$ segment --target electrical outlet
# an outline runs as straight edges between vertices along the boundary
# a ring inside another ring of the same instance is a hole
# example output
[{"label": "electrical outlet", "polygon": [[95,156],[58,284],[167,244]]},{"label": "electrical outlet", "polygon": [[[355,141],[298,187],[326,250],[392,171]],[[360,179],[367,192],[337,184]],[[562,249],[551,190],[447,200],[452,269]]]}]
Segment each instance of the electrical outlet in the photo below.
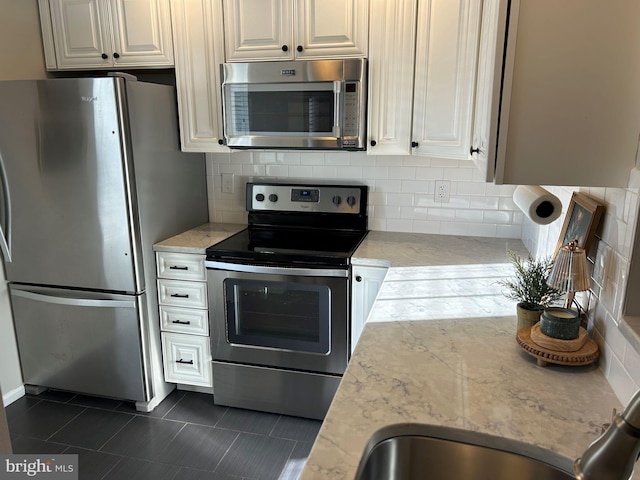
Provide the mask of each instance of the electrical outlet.
[{"label": "electrical outlet", "polygon": [[435,181],[435,201],[443,203],[449,202],[450,198],[450,181],[446,180]]},{"label": "electrical outlet", "polygon": [[234,174],[230,173],[222,173],[222,192],[225,193],[234,193]]}]

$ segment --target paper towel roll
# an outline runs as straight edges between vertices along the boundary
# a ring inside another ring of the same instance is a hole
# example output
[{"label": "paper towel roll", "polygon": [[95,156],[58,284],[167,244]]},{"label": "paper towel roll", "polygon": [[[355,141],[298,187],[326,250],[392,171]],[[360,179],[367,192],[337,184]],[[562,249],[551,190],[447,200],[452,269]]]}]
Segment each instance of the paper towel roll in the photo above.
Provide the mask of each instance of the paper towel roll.
[{"label": "paper towel roll", "polygon": [[513,202],[535,223],[541,225],[545,225],[554,221],[560,216],[562,209],[561,201],[554,195],[545,189],[539,186],[521,186],[516,187],[513,196]]}]

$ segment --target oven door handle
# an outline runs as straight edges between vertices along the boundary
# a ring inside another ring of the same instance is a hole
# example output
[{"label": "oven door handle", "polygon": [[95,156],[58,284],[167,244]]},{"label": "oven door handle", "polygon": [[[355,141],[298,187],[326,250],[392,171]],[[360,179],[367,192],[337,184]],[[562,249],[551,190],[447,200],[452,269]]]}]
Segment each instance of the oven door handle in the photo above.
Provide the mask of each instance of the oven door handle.
[{"label": "oven door handle", "polygon": [[242,264],[229,263],[213,261],[205,261],[205,267],[208,269],[214,269],[239,272],[247,273],[266,274],[273,274],[293,276],[318,277],[333,277],[346,278],[350,275],[348,269],[329,269],[321,268],[317,269],[307,268],[294,268],[265,266]]}]

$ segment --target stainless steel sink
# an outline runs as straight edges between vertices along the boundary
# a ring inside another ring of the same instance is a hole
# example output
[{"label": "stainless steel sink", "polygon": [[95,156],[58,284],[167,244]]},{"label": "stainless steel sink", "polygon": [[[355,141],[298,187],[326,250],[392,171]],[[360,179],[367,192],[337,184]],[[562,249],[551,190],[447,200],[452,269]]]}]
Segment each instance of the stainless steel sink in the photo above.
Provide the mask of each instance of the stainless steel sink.
[{"label": "stainless steel sink", "polygon": [[576,480],[572,473],[572,461],[551,451],[520,442],[479,433],[444,427],[416,424],[400,424],[386,427],[375,433],[368,443],[358,469],[356,480],[512,480]]}]

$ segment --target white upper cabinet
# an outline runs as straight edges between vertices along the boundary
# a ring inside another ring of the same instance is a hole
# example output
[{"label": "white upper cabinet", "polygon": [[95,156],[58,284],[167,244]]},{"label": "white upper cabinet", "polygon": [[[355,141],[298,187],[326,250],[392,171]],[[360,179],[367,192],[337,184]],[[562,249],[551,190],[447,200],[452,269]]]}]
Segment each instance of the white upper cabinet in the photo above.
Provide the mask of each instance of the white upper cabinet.
[{"label": "white upper cabinet", "polygon": [[173,56],[170,15],[168,0],[39,0],[43,38],[47,68],[52,70],[168,67],[173,66]]},{"label": "white upper cabinet", "polygon": [[345,57],[363,57],[367,55],[368,30],[368,0],[223,0],[224,10],[224,24],[226,44],[226,61],[288,60]]},{"label": "white upper cabinet", "polygon": [[504,29],[499,26],[505,24],[507,11],[505,0],[484,0],[481,25],[481,32],[478,55],[475,104],[473,120],[473,132],[470,152],[473,160],[479,170],[486,173],[486,181],[491,182],[494,176],[495,162],[488,159],[495,159],[497,131],[497,122],[492,122],[492,118],[498,118],[500,99],[500,94],[499,90],[494,93],[494,81],[501,78],[502,59],[504,40]]},{"label": "white upper cabinet", "polygon": [[371,0],[369,102],[369,154],[417,154],[443,158],[470,159],[470,152],[481,8],[479,0]]},{"label": "white upper cabinet", "polygon": [[471,134],[471,123],[473,108],[481,2],[477,0],[430,0],[419,2],[414,94],[412,147],[417,154],[447,158],[468,159]]},{"label": "white upper cabinet", "polygon": [[220,64],[224,62],[224,50],[222,8],[222,3],[209,0],[172,0],[172,21],[174,38],[175,68],[181,142],[182,151],[205,152],[214,152],[229,151],[223,144],[222,119],[221,79]]},{"label": "white upper cabinet", "polygon": [[500,114],[495,179],[496,183],[627,187],[630,169],[635,165],[640,127],[640,58],[638,53],[640,6],[638,1],[564,0],[512,0],[503,78],[498,77],[494,83],[495,92],[504,84]]}]

